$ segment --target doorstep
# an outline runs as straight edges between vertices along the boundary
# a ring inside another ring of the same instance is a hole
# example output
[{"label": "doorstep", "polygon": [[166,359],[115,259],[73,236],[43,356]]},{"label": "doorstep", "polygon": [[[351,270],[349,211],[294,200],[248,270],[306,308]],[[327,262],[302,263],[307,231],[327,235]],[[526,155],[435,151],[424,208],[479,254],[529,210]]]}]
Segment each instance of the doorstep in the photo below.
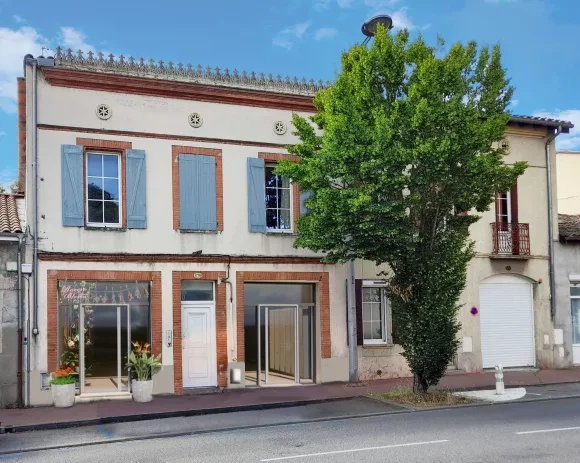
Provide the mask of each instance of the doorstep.
[{"label": "doorstep", "polygon": [[129,392],[118,392],[114,393],[86,393],[81,395],[75,396],[75,404],[80,403],[87,403],[103,401],[108,400],[132,400],[132,394]]}]

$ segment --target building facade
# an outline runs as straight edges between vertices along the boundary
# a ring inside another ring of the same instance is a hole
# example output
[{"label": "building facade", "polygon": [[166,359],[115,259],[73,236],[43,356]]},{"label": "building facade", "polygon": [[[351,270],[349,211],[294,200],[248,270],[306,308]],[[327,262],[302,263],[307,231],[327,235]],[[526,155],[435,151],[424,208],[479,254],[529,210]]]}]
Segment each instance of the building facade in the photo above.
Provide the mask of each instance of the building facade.
[{"label": "building facade", "polygon": [[[511,164],[517,161],[527,161],[528,167],[509,192],[497,194],[495,204],[469,229],[475,245],[476,256],[469,264],[466,287],[460,300],[459,319],[461,326],[459,351],[449,368],[472,372],[492,368],[498,363],[505,367],[562,368],[572,365],[569,306],[556,305],[555,314],[551,308],[548,208],[548,187],[546,167],[546,143],[555,154],[553,134],[559,126],[566,133],[573,125],[567,122],[514,116],[510,122],[504,142],[510,146],[505,162]],[[374,379],[410,375],[408,367],[397,342],[397,328],[393,326],[387,295],[387,285],[380,280],[380,272],[388,269],[377,268],[370,262],[358,262],[356,267],[357,289],[357,305],[359,309],[359,329],[358,344],[359,374],[362,379]],[[552,198],[555,206],[559,185],[556,189],[556,156],[551,156]],[[553,208],[553,240],[558,241],[557,208]]]},{"label": "building facade", "polygon": [[580,169],[580,151],[558,151],[557,156],[558,182],[559,241],[555,249],[556,265],[556,290],[555,295],[557,302],[558,312],[562,314],[564,324],[564,341],[566,345],[566,352],[569,356],[573,365],[580,365],[580,224],[580,190],[574,174]]},{"label": "building facade", "polygon": [[[311,97],[324,85],[317,83],[177,65],[58,52],[54,59],[29,60],[18,90],[24,95],[20,165],[28,203],[27,218],[39,247],[31,314],[29,403],[35,405],[52,403],[46,376],[62,364],[79,369],[79,401],[130,395],[126,358],[133,342],[149,343],[153,354],[162,354],[162,370],[154,376],[154,393],[182,394],[202,388],[257,387],[347,381],[349,372],[346,314],[346,267],[321,263],[321,255],[293,247],[305,195],[296,184],[275,175],[273,169],[282,158],[298,162],[284,147],[297,141],[290,126],[293,111],[308,117],[315,112]],[[552,366],[555,333],[549,318],[548,248],[546,215],[545,174],[543,144],[555,122],[513,118],[508,137],[512,152],[510,160],[527,160],[531,166],[513,191],[498,196],[496,212],[489,212],[473,229],[479,255],[471,266],[461,314],[463,346],[455,367],[476,372],[503,358],[496,344],[507,336],[516,366]],[[376,267],[359,261],[356,276],[359,340],[359,370],[363,379],[409,374],[391,327],[386,286],[377,277]],[[521,332],[499,332],[495,317],[507,304],[514,309],[514,318],[527,327]],[[35,262],[31,246],[26,259]],[[514,293],[524,301],[508,299]]]}]

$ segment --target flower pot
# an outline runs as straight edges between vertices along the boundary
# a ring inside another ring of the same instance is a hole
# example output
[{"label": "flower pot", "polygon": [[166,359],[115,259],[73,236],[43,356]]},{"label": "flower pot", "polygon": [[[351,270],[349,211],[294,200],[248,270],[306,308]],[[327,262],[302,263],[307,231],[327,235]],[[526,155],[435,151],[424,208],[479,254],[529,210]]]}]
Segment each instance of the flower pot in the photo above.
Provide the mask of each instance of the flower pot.
[{"label": "flower pot", "polygon": [[132,392],[133,400],[137,402],[148,402],[152,401],[153,380],[140,381],[138,380],[132,380]]},{"label": "flower pot", "polygon": [[75,384],[73,383],[71,384],[61,385],[57,385],[51,384],[51,390],[53,399],[53,403],[55,407],[62,408],[70,407],[74,405],[75,399]]}]

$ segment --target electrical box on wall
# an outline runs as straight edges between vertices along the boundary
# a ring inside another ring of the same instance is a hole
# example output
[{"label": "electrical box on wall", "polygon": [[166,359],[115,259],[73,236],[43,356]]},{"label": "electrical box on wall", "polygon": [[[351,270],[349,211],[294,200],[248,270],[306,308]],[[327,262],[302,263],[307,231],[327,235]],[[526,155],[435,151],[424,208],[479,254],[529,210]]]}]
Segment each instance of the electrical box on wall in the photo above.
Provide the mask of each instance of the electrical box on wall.
[{"label": "electrical box on wall", "polygon": [[[25,263],[21,264],[21,272],[25,274],[31,274],[32,272],[32,264],[30,263]],[[7,262],[6,265],[6,271],[11,272],[17,272],[18,267],[17,266],[17,262]]]}]

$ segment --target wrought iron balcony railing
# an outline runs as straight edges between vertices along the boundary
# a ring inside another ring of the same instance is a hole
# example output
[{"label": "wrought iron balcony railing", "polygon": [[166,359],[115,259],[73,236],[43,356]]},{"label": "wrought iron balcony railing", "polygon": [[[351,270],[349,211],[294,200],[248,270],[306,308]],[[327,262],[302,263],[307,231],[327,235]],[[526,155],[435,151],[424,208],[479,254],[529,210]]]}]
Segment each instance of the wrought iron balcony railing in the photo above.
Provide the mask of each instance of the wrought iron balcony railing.
[{"label": "wrought iron balcony railing", "polygon": [[499,256],[530,256],[530,245],[529,224],[517,223],[518,224],[506,223],[497,223],[492,223],[493,243],[493,254]]}]

